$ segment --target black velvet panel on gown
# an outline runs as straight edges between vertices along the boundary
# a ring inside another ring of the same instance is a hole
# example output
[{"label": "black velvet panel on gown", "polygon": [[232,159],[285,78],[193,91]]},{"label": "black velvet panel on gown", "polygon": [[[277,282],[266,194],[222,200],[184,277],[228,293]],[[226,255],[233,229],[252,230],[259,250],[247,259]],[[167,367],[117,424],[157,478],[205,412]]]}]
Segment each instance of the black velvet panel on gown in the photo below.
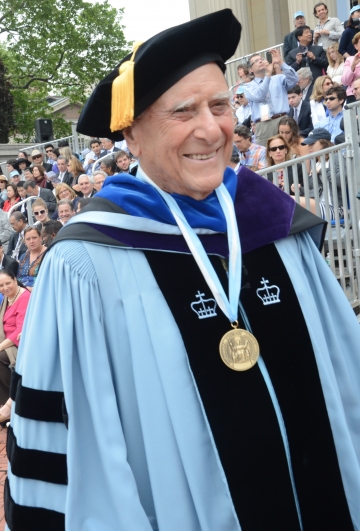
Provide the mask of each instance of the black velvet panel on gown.
[{"label": "black velvet panel on gown", "polygon": [[[262,375],[257,365],[248,371],[238,372],[229,369],[222,361],[219,354],[219,343],[222,336],[232,328],[218,306],[215,317],[200,319],[191,306],[199,292],[204,294],[204,299],[213,299],[212,295],[192,255],[147,251],[145,253],[155,277],[180,329],[187,351],[190,363],[228,482],[235,508],[243,531],[296,531],[300,529],[283,442],[272,402]],[[353,531],[338,464],[334,443],[315,359],[307,329],[297,298],[285,268],[274,245],[270,244],[244,255],[241,299],[277,395],[286,427],[304,531]],[[279,303],[265,305],[257,293],[263,279],[280,288]],[[221,258],[212,256],[211,261],[227,294],[228,290],[227,276]],[[240,328],[246,328],[239,319]]]}]

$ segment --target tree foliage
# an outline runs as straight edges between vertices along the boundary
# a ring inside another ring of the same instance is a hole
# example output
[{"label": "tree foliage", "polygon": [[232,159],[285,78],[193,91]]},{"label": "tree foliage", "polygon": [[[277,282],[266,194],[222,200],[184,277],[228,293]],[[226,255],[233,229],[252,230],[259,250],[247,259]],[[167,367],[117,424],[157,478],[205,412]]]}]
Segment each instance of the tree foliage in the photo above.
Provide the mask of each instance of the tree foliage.
[{"label": "tree foliage", "polygon": [[10,84],[7,78],[6,73],[6,69],[2,61],[0,59],[0,143],[8,143],[9,139],[9,132],[14,126],[14,99],[10,89]]},{"label": "tree foliage", "polygon": [[[9,80],[14,100],[14,113],[16,126],[12,133],[18,136],[23,135],[28,139],[33,136],[35,118],[54,118],[45,97],[50,93],[69,97],[71,102],[84,102],[93,86],[112,69],[130,50],[123,33],[122,19],[123,9],[117,9],[108,4],[108,0],[101,3],[82,0],[0,0],[0,34],[5,34],[6,38],[0,51],[0,57],[4,62],[10,75]],[[54,124],[60,134],[64,133],[69,126],[61,116],[57,116]]]}]

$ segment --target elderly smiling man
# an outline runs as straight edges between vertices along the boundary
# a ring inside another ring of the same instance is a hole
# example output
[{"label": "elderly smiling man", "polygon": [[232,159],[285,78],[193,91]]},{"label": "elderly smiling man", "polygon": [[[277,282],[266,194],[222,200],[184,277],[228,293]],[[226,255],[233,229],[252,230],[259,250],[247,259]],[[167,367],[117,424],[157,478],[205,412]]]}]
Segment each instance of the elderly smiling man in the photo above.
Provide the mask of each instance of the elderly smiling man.
[{"label": "elderly smiling man", "polygon": [[[66,224],[44,258],[31,301],[12,386],[14,405],[8,444],[10,458],[9,479],[6,489],[6,516],[9,529],[112,531],[225,531],[326,529],[347,531],[360,526],[359,429],[359,339],[358,324],[347,301],[314,242],[321,242],[323,222],[295,205],[294,200],[246,168],[237,176],[227,166],[232,151],[233,121],[223,64],[236,50],[241,26],[227,9],[162,32],[140,46],[96,88],[79,119],[79,132],[119,140],[124,136],[131,152],[140,160],[137,179],[125,173],[111,177],[83,211]],[[44,328],[40,344],[36,322]]]}]

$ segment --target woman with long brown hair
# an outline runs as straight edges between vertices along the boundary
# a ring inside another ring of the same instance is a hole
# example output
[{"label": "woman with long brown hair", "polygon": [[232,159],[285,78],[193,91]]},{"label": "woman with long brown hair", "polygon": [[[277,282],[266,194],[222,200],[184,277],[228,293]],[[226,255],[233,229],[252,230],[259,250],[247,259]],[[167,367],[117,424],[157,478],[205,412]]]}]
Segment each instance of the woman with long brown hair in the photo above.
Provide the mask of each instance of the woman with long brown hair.
[{"label": "woman with long brown hair", "polygon": [[80,195],[82,195],[80,191],[80,188],[78,184],[78,179],[80,175],[85,173],[85,171],[82,164],[79,160],[78,158],[73,155],[72,155],[69,160],[68,165],[68,171],[72,173],[73,177],[72,184],[71,182],[71,187]]},{"label": "woman with long brown hair", "polygon": [[294,119],[288,116],[285,116],[280,119],[278,127],[278,132],[288,143],[291,149],[292,158],[299,157],[308,154],[308,148],[302,145],[304,138],[299,135],[299,130],[298,125]]},{"label": "woman with long brown hair", "polygon": [[45,168],[42,165],[38,164],[34,164],[32,168],[33,179],[40,188],[46,188],[50,190],[53,190],[53,186],[51,182],[47,180]]}]

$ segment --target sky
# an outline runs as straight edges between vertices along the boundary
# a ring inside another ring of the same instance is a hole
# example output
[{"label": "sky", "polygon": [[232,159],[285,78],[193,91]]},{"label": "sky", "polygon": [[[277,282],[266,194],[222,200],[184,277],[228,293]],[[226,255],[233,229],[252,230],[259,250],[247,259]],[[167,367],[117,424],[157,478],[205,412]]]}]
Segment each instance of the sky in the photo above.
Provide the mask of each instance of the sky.
[{"label": "sky", "polygon": [[163,30],[190,20],[188,0],[109,0],[109,3],[118,8],[122,7],[125,8],[123,23],[125,27],[124,33],[127,40],[133,40],[144,41]]}]

